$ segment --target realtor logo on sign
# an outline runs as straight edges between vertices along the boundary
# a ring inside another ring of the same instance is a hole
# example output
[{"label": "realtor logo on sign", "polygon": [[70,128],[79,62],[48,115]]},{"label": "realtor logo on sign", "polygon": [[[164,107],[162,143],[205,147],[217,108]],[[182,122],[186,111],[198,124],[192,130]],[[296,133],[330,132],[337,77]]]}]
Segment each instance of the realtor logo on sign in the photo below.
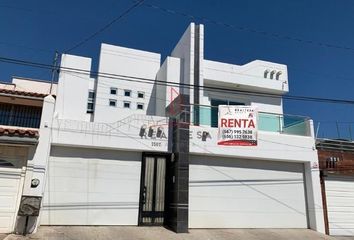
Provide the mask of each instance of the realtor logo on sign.
[{"label": "realtor logo on sign", "polygon": [[257,111],[254,107],[248,106],[222,105],[219,105],[218,132],[218,145],[239,146],[257,146]]}]

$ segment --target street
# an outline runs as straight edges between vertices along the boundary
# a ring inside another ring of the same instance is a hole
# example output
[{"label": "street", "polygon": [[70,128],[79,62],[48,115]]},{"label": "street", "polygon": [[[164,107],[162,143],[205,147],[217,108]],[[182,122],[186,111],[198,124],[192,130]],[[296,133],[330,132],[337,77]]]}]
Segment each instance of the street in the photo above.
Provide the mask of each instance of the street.
[{"label": "street", "polygon": [[63,227],[65,226],[51,227],[41,226],[36,234],[28,235],[25,237],[17,235],[10,235],[3,239],[6,240],[28,240],[32,239],[41,240],[87,240],[91,239],[98,240],[154,240],[158,239],[165,240],[232,240],[236,239],[239,240],[284,240],[282,239],[291,240],[318,240],[322,239],[331,240],[352,240],[354,237],[332,237],[324,235],[308,229],[191,229],[189,234],[177,234],[162,227],[151,227],[119,226],[79,227]]}]

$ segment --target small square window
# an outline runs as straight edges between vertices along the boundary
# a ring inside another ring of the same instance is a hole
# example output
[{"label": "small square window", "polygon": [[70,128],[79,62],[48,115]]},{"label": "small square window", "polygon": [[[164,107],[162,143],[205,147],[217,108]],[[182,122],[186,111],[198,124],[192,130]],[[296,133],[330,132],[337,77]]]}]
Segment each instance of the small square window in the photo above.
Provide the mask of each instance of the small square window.
[{"label": "small square window", "polygon": [[90,89],[88,96],[89,99],[94,99],[95,95],[95,92],[91,90]]},{"label": "small square window", "polygon": [[137,109],[139,110],[143,110],[144,108],[144,104],[142,103],[137,103]]},{"label": "small square window", "polygon": [[115,95],[117,95],[117,88],[110,88],[110,94]]},{"label": "small square window", "polygon": [[124,102],[124,108],[130,108],[130,102]]},{"label": "small square window", "polygon": [[124,96],[129,97],[131,96],[131,90],[124,90]]},{"label": "small square window", "polygon": [[87,113],[93,113],[94,109],[92,108],[94,108],[94,104],[92,103],[87,103]]},{"label": "small square window", "polygon": [[138,92],[138,98],[144,98],[144,92]]},{"label": "small square window", "polygon": [[115,107],[116,105],[116,100],[112,99],[110,99],[109,102],[109,106]]}]

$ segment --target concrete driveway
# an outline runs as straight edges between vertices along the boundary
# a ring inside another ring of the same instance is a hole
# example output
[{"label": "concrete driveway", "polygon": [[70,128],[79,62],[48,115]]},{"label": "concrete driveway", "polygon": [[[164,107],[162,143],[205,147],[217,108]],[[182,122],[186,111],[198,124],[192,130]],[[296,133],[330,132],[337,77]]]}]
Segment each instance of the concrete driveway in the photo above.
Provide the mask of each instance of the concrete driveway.
[{"label": "concrete driveway", "polygon": [[[48,240],[120,240],[189,240],[247,240],[284,240],[321,240],[335,240],[339,238],[330,237],[307,229],[192,229],[189,234],[177,234],[162,227],[125,227],[120,226],[115,227],[109,226],[105,227],[101,226],[97,227],[66,227],[62,226],[54,227],[47,227],[41,226],[36,234],[30,235],[25,237],[14,235],[10,235],[5,238],[7,240],[28,240],[32,239],[41,240],[39,239]],[[340,238],[341,239],[350,240],[354,239],[354,238]]]}]

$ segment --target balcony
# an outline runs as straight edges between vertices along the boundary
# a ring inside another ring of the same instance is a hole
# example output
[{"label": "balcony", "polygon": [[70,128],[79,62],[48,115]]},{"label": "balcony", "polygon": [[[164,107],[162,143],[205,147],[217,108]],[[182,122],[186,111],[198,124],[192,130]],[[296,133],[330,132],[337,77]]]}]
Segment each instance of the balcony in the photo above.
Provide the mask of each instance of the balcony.
[{"label": "balcony", "polygon": [[20,105],[1,103],[0,106],[0,125],[11,126],[30,128],[39,128],[40,125],[42,108],[33,106]]},{"label": "balcony", "polygon": [[[311,136],[311,125],[310,118],[302,116],[276,114],[263,112],[258,112],[258,129],[259,131],[279,133],[282,134],[302,136]],[[198,105],[200,106],[192,106],[190,111],[192,120],[192,125],[198,125],[197,122],[198,116],[199,114],[199,125],[204,126],[208,127],[217,128],[218,120],[218,107],[206,106]],[[185,117],[188,114],[180,115]],[[187,120],[185,119],[182,118],[182,120]]]}]

